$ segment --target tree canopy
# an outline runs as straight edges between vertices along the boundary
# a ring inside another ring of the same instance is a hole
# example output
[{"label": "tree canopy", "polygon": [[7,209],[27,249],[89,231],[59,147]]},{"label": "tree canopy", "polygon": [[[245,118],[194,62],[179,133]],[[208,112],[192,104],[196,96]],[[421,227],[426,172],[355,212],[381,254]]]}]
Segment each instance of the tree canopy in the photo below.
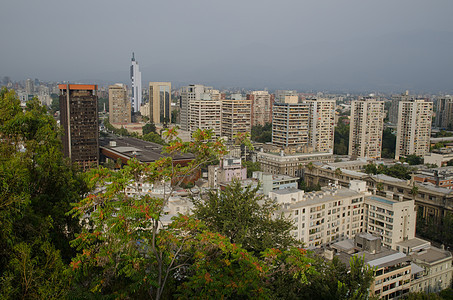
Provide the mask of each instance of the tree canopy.
[{"label": "tree canopy", "polygon": [[290,232],[293,228],[293,222],[283,216],[278,214],[279,207],[277,203],[261,194],[258,194],[259,187],[252,188],[251,186],[243,187],[239,181],[235,180],[221,192],[213,191],[209,191],[203,199],[198,198],[194,198],[194,214],[196,218],[204,221],[210,230],[220,233],[229,237],[232,242],[242,245],[246,250],[257,253],[264,251],[265,249],[274,247],[283,249],[300,244],[294,239],[293,239]]},{"label": "tree canopy", "polygon": [[78,201],[86,189],[79,174],[63,156],[61,149],[60,132],[53,117],[47,114],[47,109],[41,105],[36,98],[26,103],[26,107],[23,111],[19,101],[13,90],[1,89],[0,94],[0,150],[1,154],[0,165],[0,238],[0,278],[1,284],[0,295],[2,299],[15,298],[61,298],[68,290],[69,280],[65,275],[67,264],[76,252],[69,246],[69,242],[80,229],[78,223],[66,214],[71,207],[69,203]]}]

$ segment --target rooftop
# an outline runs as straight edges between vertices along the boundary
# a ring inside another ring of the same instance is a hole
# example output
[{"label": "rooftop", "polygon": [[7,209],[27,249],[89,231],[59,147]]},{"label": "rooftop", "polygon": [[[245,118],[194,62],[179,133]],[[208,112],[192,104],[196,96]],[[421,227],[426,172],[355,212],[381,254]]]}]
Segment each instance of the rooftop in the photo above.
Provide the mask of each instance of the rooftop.
[{"label": "rooftop", "polygon": [[306,193],[304,195],[304,200],[298,202],[291,205],[292,208],[303,207],[310,205],[326,203],[332,201],[339,200],[350,197],[362,196],[362,194],[352,190],[345,188],[336,188],[334,189],[324,189],[321,191]]},{"label": "rooftop", "polygon": [[398,201],[396,201],[388,199],[373,195],[373,196],[366,197],[369,199],[381,202],[382,203],[389,205],[392,205]]},{"label": "rooftop", "polygon": [[383,174],[378,174],[376,175],[371,175],[371,177],[379,180],[392,182],[401,183],[407,183],[407,181],[405,180],[393,177]]},{"label": "rooftop", "polygon": [[414,248],[428,244],[429,246],[430,244],[430,242],[418,238],[415,238],[411,239],[399,242],[396,244],[404,248]]},{"label": "rooftop", "polygon": [[[156,161],[163,157],[169,156],[169,154],[163,152],[163,146],[159,144],[153,143],[130,137],[121,137],[110,135],[108,137],[99,139],[99,143],[100,147],[127,158],[137,158],[141,162],[147,163]],[[190,153],[186,153],[182,154],[179,154],[174,157],[175,160],[190,160],[194,158],[194,155]]]},{"label": "rooftop", "polygon": [[452,257],[452,254],[448,251],[447,251],[434,247],[431,246],[430,248],[420,250],[420,251],[411,254],[412,259],[413,259],[419,262],[431,263],[435,263]]},{"label": "rooftop", "polygon": [[270,192],[280,195],[285,195],[299,192],[303,192],[303,191],[296,188],[286,188],[288,189],[283,189],[273,190]]}]

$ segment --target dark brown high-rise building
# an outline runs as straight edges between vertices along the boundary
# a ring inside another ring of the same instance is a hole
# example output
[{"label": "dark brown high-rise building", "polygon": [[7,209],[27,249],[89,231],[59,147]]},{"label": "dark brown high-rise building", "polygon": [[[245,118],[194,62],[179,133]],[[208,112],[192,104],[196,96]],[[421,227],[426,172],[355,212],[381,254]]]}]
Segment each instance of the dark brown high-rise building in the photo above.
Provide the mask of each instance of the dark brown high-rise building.
[{"label": "dark brown high-rise building", "polygon": [[69,157],[73,163],[78,163],[83,170],[98,165],[99,157],[98,122],[98,108],[97,85],[65,84],[59,84],[60,94],[60,123],[64,130],[63,137],[63,148],[65,156]]}]

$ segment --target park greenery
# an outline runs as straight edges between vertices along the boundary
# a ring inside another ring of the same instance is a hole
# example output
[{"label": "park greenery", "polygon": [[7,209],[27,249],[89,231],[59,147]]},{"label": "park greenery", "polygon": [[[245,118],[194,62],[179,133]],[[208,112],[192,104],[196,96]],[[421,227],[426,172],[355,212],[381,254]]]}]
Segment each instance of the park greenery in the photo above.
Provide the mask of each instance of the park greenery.
[{"label": "park greenery", "polygon": [[[155,162],[143,164],[134,159],[118,171],[100,167],[82,173],[62,155],[61,132],[55,121],[39,103],[37,99],[30,100],[23,111],[13,90],[2,89],[0,93],[0,244],[0,299],[7,299],[296,299],[368,299],[369,288],[373,279],[373,269],[366,265],[362,257],[354,257],[347,266],[335,259],[331,263],[302,248],[291,236],[292,221],[279,215],[277,203],[258,197],[254,188],[242,188],[237,182],[223,191],[209,192],[194,200],[195,214],[189,216],[180,214],[170,220],[166,217],[166,207],[176,188],[201,167],[227,154],[226,148],[222,141],[213,139],[212,132],[199,130],[194,134],[192,142],[182,142],[173,128],[163,133],[169,142],[165,149],[168,155]],[[139,183],[161,184],[166,182],[170,185],[163,194],[158,196],[137,193]],[[174,164],[173,157],[180,152],[194,154],[195,159],[186,165]],[[248,142],[238,137],[240,144]]]},{"label": "park greenery", "polygon": [[341,155],[348,155],[349,135],[350,126],[349,125],[345,123],[348,119],[346,116],[343,116],[339,118],[337,125],[335,128],[334,139],[334,154]]},{"label": "park greenery", "polygon": [[259,162],[254,162],[250,161],[242,160],[242,166],[247,168],[247,178],[251,178],[253,174],[253,172],[257,171],[261,171],[261,167]]},{"label": "park greenery", "polygon": [[379,174],[384,174],[393,177],[405,180],[407,180],[411,179],[411,173],[413,172],[413,168],[404,165],[399,163],[393,165],[389,167],[382,164],[377,165],[373,163],[370,163],[364,167],[364,169],[365,173],[370,174],[376,175]]},{"label": "park greenery", "polygon": [[267,123],[263,126],[259,125],[252,126],[251,131],[251,140],[257,142],[262,143],[271,142],[272,140],[272,123]]}]

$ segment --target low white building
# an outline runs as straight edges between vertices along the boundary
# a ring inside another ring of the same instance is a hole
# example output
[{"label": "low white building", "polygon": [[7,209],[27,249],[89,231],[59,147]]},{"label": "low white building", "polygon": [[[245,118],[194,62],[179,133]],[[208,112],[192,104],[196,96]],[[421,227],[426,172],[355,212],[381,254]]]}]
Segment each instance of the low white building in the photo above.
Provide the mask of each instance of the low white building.
[{"label": "low white building", "polygon": [[365,231],[382,237],[383,245],[393,249],[397,250],[397,243],[403,241],[415,238],[416,216],[415,204],[413,200],[405,201],[397,201],[374,195],[365,197],[365,209],[364,213],[365,219]]},{"label": "low white building", "polygon": [[275,190],[269,193],[269,197],[275,200],[282,205],[282,209],[285,214],[293,219],[296,227],[292,232],[294,237],[305,243],[306,247],[314,247],[353,237],[357,233],[362,232],[364,223],[363,219],[364,199],[364,194],[351,189],[343,188],[329,187],[320,191],[307,193],[296,189],[291,189]]}]

